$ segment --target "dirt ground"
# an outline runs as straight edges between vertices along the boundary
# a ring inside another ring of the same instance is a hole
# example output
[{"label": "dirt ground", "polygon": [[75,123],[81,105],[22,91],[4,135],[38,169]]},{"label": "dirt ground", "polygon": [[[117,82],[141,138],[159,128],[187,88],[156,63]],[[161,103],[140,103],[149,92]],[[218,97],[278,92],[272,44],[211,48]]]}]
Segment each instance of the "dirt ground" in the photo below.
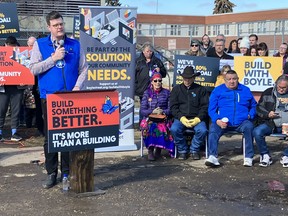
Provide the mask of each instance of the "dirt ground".
[{"label": "dirt ground", "polygon": [[[275,138],[268,138],[274,162],[269,168],[259,168],[259,157],[256,152],[254,159],[255,165],[251,168],[242,167],[243,160],[239,146],[241,146],[241,136],[234,136],[232,138],[222,137],[219,148],[221,167],[216,169],[204,167],[204,157],[199,161],[194,161],[190,159],[183,161],[171,158],[166,154],[160,159],[154,162],[147,161],[146,157],[139,157],[139,151],[100,153],[95,153],[95,186],[105,191],[103,195],[83,197],[79,197],[72,193],[62,193],[60,184],[48,190],[42,188],[41,183],[47,177],[43,166],[28,162],[35,159],[35,155],[41,159],[43,137],[37,136],[35,129],[28,130],[23,128],[20,132],[25,138],[22,144],[5,142],[0,144],[0,215],[27,215],[32,216],[45,215],[102,215],[106,216],[131,215],[159,215],[216,216],[241,215],[250,216],[287,215],[288,207],[288,195],[287,191],[288,183],[288,168],[283,168],[279,162],[282,150],[287,146],[287,141],[282,141]],[[286,191],[274,191],[269,187],[269,183],[274,180],[282,182],[286,187]],[[139,147],[139,131],[135,132],[136,141]],[[20,159],[20,155],[26,153],[26,160]],[[9,165],[8,160],[14,162]]]}]

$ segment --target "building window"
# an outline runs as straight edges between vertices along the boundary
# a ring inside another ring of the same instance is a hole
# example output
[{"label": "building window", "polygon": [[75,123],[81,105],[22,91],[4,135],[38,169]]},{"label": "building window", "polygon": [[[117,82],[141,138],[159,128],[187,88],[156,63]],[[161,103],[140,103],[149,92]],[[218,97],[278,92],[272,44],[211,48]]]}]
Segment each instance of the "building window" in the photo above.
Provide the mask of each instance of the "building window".
[{"label": "building window", "polygon": [[248,33],[250,34],[254,33],[254,23],[249,23],[248,28]]},{"label": "building window", "polygon": [[238,35],[242,35],[242,31],[243,29],[242,24],[238,24]]},{"label": "building window", "polygon": [[220,25],[214,25],[213,28],[213,36],[215,36],[219,34],[220,34]]},{"label": "building window", "polygon": [[170,35],[181,35],[181,25],[173,25],[169,26],[171,27],[170,31]]},{"label": "building window", "polygon": [[198,26],[192,26],[191,31],[192,29],[192,36],[198,36],[199,28]]},{"label": "building window", "polygon": [[211,33],[211,26],[207,26],[207,33],[210,37]]},{"label": "building window", "polygon": [[266,33],[266,22],[258,22],[257,25],[257,33]]},{"label": "building window", "polygon": [[138,35],[142,35],[142,25],[140,24],[138,24]]},{"label": "building window", "polygon": [[282,29],[283,24],[282,26],[283,21],[276,21],[275,26],[275,33],[279,33],[283,30]]},{"label": "building window", "polygon": [[230,25],[229,27],[229,24],[226,24],[225,27],[224,31],[224,35],[229,35],[230,34],[229,29]]},{"label": "building window", "polygon": [[149,25],[149,35],[156,35],[155,25]]}]

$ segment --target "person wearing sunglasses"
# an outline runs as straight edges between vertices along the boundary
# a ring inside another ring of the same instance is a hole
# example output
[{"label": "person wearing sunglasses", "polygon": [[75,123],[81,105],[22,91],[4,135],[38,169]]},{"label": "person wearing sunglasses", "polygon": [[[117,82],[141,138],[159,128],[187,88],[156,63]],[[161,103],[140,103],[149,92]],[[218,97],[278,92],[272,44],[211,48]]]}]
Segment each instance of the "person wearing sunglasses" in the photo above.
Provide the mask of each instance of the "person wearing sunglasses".
[{"label": "person wearing sunglasses", "polygon": [[200,49],[200,42],[198,40],[194,39],[192,39],[190,44],[190,48],[185,54],[185,55],[196,56],[205,56],[205,55]]},{"label": "person wearing sunglasses", "polygon": [[[143,121],[147,121],[146,128],[142,128],[143,141],[145,145],[148,150],[148,160],[153,161],[161,157],[161,150],[164,149],[170,153],[171,157],[175,155],[174,151],[175,147],[174,142],[172,136],[169,131],[169,126],[171,123],[169,104],[170,91],[162,87],[162,75],[156,71],[152,76],[150,80],[150,84],[148,88],[144,93],[141,103],[141,113],[143,117]],[[151,113],[164,116],[163,120],[157,121],[149,120],[149,116]]]},{"label": "person wearing sunglasses", "polygon": [[[200,73],[197,73],[192,66],[186,66],[181,75],[183,78],[183,83],[177,85],[172,89],[170,99],[170,106],[171,112],[174,118],[174,121],[170,129],[174,139],[175,144],[177,147],[178,159],[182,160],[186,160],[189,155],[191,156],[192,160],[201,160],[200,149],[201,145],[204,143],[207,132],[206,122],[208,118],[208,105],[209,101],[208,94],[205,88],[198,84],[194,83],[195,77],[200,75]],[[194,130],[194,135],[189,149],[186,142],[186,138],[184,134],[187,129],[190,129]]]},{"label": "person wearing sunglasses", "polygon": [[[288,75],[282,75],[277,78],[274,86],[267,89],[263,92],[256,108],[257,116],[256,126],[253,131],[253,135],[259,150],[260,156],[260,161],[259,166],[266,167],[272,164],[272,158],[270,154],[265,140],[265,136],[268,136],[273,133],[282,133],[282,123],[288,123]],[[284,151],[283,156],[280,162],[286,169],[288,166],[288,147]]]}]

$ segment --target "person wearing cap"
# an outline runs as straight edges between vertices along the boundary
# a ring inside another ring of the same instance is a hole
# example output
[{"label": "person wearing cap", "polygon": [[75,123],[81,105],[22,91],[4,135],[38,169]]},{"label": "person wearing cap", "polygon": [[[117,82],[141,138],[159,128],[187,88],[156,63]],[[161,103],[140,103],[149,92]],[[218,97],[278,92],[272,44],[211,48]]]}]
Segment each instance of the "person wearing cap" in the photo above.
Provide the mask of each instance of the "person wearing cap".
[{"label": "person wearing cap", "polygon": [[[0,141],[4,141],[3,133],[3,129],[4,127],[6,114],[10,103],[11,111],[11,141],[18,141],[22,140],[22,137],[18,134],[17,129],[19,127],[20,117],[20,110],[21,110],[23,94],[25,86],[21,85],[8,85],[0,84]],[[5,42],[5,46],[16,47],[20,45],[17,40],[14,36],[8,36]]]},{"label": "person wearing cap", "polygon": [[190,44],[190,48],[185,54],[185,55],[196,56],[205,56],[205,55],[200,49],[200,42],[196,39],[192,39]]},{"label": "person wearing cap", "polygon": [[239,46],[240,48],[240,53],[244,55],[242,56],[247,56],[249,53],[250,44],[249,43],[249,38],[247,37],[243,37],[241,41]]},{"label": "person wearing cap", "polygon": [[[207,134],[206,121],[208,117],[208,105],[209,101],[208,94],[205,88],[198,84],[194,83],[195,77],[201,74],[195,72],[192,66],[186,66],[181,75],[183,79],[183,83],[177,85],[172,89],[170,99],[170,109],[174,119],[173,123],[170,130],[173,136],[176,147],[177,145],[178,158],[183,160],[187,159],[188,153],[190,153],[193,160],[198,160],[201,158],[199,153],[200,147],[203,143]],[[186,129],[193,129],[195,133],[194,135],[189,150],[184,133]]]},{"label": "person wearing cap", "polygon": [[[233,70],[228,70],[225,76],[225,83],[217,87],[212,91],[209,102],[208,113],[212,122],[210,126],[208,138],[208,158],[205,162],[205,165],[210,167],[219,166],[220,164],[217,158],[218,156],[218,145],[220,137],[226,132],[231,131],[236,131],[243,134],[245,141],[245,156],[243,166],[252,167],[254,154],[253,145],[253,138],[252,136],[253,126],[252,122],[256,115],[256,102],[249,88],[239,83],[239,79],[237,73]],[[228,118],[228,124],[222,118]]]},{"label": "person wearing cap", "polygon": [[[253,135],[257,144],[260,155],[260,161],[259,166],[266,167],[272,164],[272,158],[270,154],[265,140],[265,136],[268,136],[273,133],[282,133],[282,123],[288,123],[288,113],[287,115],[288,107],[288,79],[287,75],[282,75],[277,78],[274,86],[267,89],[263,92],[258,103],[256,108],[257,116],[256,126],[253,131]],[[284,151],[283,156],[280,162],[284,166],[282,167],[288,168],[288,147]]]},{"label": "person wearing cap", "polygon": [[[174,156],[175,152],[175,146],[172,135],[169,131],[169,127],[171,124],[171,115],[169,105],[170,91],[162,87],[162,76],[159,72],[155,72],[150,79],[150,84],[148,88],[144,93],[141,103],[141,112],[145,126],[142,130],[143,140],[145,145],[148,150],[148,160],[153,161],[161,157],[161,150],[164,149],[168,151],[171,156]],[[159,122],[149,119],[149,114],[165,115],[166,117],[163,121],[159,119]]]}]

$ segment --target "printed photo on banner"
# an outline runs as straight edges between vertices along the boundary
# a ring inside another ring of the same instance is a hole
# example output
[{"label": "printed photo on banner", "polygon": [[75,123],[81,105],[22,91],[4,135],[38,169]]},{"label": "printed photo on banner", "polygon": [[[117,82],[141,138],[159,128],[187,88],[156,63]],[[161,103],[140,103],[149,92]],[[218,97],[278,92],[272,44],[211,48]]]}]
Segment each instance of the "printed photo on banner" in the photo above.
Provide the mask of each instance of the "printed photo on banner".
[{"label": "printed photo on banner", "polygon": [[282,73],[282,58],[278,57],[274,57],[244,56],[236,56],[234,59],[234,68],[237,73],[239,77],[239,82],[250,88],[251,91],[257,91],[261,92],[265,90],[269,87],[273,87],[276,80]]},{"label": "printed photo on banner", "polygon": [[0,84],[9,85],[34,85],[34,76],[28,68],[30,63],[31,49],[30,47],[1,47],[0,54]]},{"label": "printed photo on banner", "polygon": [[49,152],[58,152],[67,151],[84,150],[104,147],[117,146],[119,142],[119,110],[118,91],[82,91],[62,93],[51,94],[47,96],[48,135],[49,145]]},{"label": "printed photo on banner", "polygon": [[208,91],[212,91],[214,87],[217,76],[219,73],[219,59],[217,58],[203,57],[198,56],[176,55],[175,56],[174,78],[173,84],[179,84],[183,82],[182,76],[181,75],[186,66],[192,66],[194,69],[195,73],[201,73],[201,75],[195,78],[195,83],[199,84],[205,87]]}]

